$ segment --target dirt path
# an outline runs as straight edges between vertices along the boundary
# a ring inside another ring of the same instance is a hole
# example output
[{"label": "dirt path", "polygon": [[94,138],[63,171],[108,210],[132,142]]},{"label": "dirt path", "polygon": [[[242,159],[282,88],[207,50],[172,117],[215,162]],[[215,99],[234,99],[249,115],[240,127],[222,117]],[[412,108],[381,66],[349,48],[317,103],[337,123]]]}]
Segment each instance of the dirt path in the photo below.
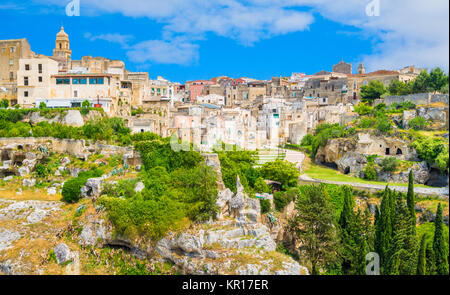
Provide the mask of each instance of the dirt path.
[{"label": "dirt path", "polygon": [[[369,190],[373,191],[384,190],[386,186],[382,185],[374,184],[358,183],[356,177],[354,182],[346,182],[332,181],[317,179],[312,178],[305,174],[299,176],[299,180],[306,182],[317,183],[325,183],[341,185],[350,185],[355,188]],[[448,199],[449,193],[449,187],[435,188],[431,188],[415,187],[414,189],[417,194],[432,196],[442,196]],[[286,160],[292,163],[302,172],[302,165],[305,158],[305,154],[301,152],[297,151],[289,150],[285,150],[286,154]],[[406,193],[407,191],[407,186],[388,186],[393,190]]]}]

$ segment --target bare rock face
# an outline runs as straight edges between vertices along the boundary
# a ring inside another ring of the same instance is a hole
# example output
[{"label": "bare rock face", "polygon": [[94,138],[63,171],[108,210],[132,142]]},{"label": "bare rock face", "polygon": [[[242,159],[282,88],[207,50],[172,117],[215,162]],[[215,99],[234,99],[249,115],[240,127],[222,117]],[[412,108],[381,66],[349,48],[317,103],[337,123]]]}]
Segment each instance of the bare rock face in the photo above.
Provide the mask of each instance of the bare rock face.
[{"label": "bare rock face", "polygon": [[22,184],[22,186],[27,187],[31,187],[35,185],[36,183],[36,179],[32,178],[30,179],[23,179]]},{"label": "bare rock face", "polygon": [[423,117],[428,120],[435,122],[440,122],[445,123],[446,119],[445,107],[419,107],[418,110],[418,116]]},{"label": "bare rock face", "polygon": [[228,202],[232,199],[234,195],[232,191],[227,188],[219,192],[218,197],[216,201],[216,205],[218,206],[219,210],[218,215],[218,219],[222,219],[224,217],[229,215],[229,211]]},{"label": "bare rock face", "polygon": [[415,118],[417,114],[416,110],[405,110],[403,113],[402,124],[403,128],[408,128],[408,125],[409,121]]},{"label": "bare rock face", "polygon": [[67,262],[72,259],[72,254],[69,248],[66,244],[63,243],[58,245],[54,248],[54,252],[58,264],[63,264]]},{"label": "bare rock face", "polygon": [[[276,245],[265,226],[259,225],[235,226],[229,221],[220,221],[209,224],[209,230],[199,229],[185,233],[178,236],[170,234],[165,238],[161,239],[156,245],[154,249],[162,258],[170,261],[180,267],[183,273],[196,274],[288,274],[293,275],[308,274],[307,269],[301,266],[295,261],[289,257],[280,254],[278,258],[282,261],[275,261],[273,254],[269,254],[275,251]],[[248,262],[242,263],[238,258],[244,255],[249,257]]]},{"label": "bare rock face", "polygon": [[68,125],[76,127],[80,127],[84,125],[84,121],[82,116],[79,110],[68,110],[66,115],[62,118],[62,124]]},{"label": "bare rock face", "polygon": [[83,227],[83,229],[79,236],[79,241],[78,239],[79,244],[86,246],[92,246],[100,244],[101,245],[112,239],[112,229],[110,225],[102,218],[95,218],[94,216],[90,216],[87,223]]},{"label": "bare rock face", "polygon": [[342,157],[337,160],[336,161],[337,166],[339,170],[339,171],[345,174],[353,173],[357,173],[364,170],[364,168],[367,162],[367,159],[362,155],[358,153],[352,152],[346,152]]},{"label": "bare rock face", "polygon": [[409,178],[409,171],[412,170],[414,177],[414,182],[418,184],[424,184],[429,180],[430,176],[428,165],[425,161],[418,163],[414,164],[411,168],[406,171],[398,172],[387,172],[380,169],[377,172],[377,180],[386,182],[407,183]]},{"label": "bare rock face", "polygon": [[89,197],[94,198],[99,197],[101,193],[103,188],[103,177],[100,177],[96,178],[89,178],[86,183],[81,189],[81,195],[84,197]]}]

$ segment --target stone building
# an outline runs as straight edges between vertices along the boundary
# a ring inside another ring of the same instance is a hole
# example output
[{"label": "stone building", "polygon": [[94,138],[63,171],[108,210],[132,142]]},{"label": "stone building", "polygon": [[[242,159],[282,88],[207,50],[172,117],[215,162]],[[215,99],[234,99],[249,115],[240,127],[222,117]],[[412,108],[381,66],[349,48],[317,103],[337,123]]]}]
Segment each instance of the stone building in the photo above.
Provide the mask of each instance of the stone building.
[{"label": "stone building", "polygon": [[0,40],[0,100],[5,98],[9,100],[11,105],[17,104],[17,73],[19,69],[19,60],[23,58],[31,58],[36,54],[31,51],[30,45],[26,39],[22,38],[23,39]]},{"label": "stone building", "polygon": [[70,48],[70,43],[68,34],[65,32],[63,27],[62,26],[60,32],[57,33],[55,43],[55,47],[53,51],[53,57],[57,60],[59,61],[58,66],[60,70],[67,70],[70,68],[71,56],[72,52]]},{"label": "stone building", "polygon": [[342,60],[337,64],[333,65],[333,72],[338,73],[348,74],[352,74],[352,65],[351,63],[347,63]]},{"label": "stone building", "polygon": [[414,79],[417,75],[411,73],[407,74],[400,73],[396,71],[379,70],[374,72],[357,74],[351,75],[348,76],[348,83],[347,87],[348,89],[348,93],[347,102],[355,104],[360,98],[359,94],[361,86],[367,85],[370,81],[375,80],[381,81],[386,87],[392,82],[390,81],[396,80],[404,82],[408,82]]},{"label": "stone building", "polygon": [[17,73],[18,78],[17,87],[18,88],[17,95],[18,102],[21,106],[26,108],[35,106],[36,99],[41,98],[50,98],[55,95],[55,92],[52,96],[52,80],[51,76],[58,74],[59,61],[51,57],[41,55],[31,58],[24,58],[19,60],[19,67]]}]

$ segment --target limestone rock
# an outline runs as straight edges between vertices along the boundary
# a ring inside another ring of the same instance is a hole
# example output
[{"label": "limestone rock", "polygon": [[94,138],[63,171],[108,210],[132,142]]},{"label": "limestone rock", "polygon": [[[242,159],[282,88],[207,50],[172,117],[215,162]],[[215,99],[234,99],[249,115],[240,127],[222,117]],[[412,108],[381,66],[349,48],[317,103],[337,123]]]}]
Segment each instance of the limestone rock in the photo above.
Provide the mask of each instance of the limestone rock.
[{"label": "limestone rock", "polygon": [[101,193],[103,188],[103,180],[102,176],[97,178],[89,178],[86,183],[84,187],[82,187],[81,192],[82,196],[85,197],[95,197],[93,198],[100,196]]},{"label": "limestone rock", "polygon": [[2,180],[6,182],[7,181],[9,181],[13,179],[13,177],[11,174],[10,176],[4,177]]},{"label": "limestone rock", "polygon": [[62,124],[68,125],[76,127],[80,127],[84,125],[84,121],[82,116],[79,110],[68,110],[67,113],[62,120]]},{"label": "limestone rock", "polygon": [[93,217],[89,217],[89,222],[84,225],[82,231],[79,236],[79,244],[86,246],[93,246],[98,244],[102,244],[111,239],[112,235],[112,231],[104,219],[97,219]]},{"label": "limestone rock", "polygon": [[27,187],[31,187],[35,185],[36,183],[36,179],[32,178],[33,179],[23,179],[22,184],[23,186]]},{"label": "limestone rock", "polygon": [[341,158],[336,161],[339,171],[346,174],[351,173],[357,173],[363,170],[367,162],[367,160],[363,155],[353,152],[346,152]]},{"label": "limestone rock", "polygon": [[417,113],[416,114],[416,110],[405,110],[403,113],[402,124],[403,128],[408,128],[408,125],[409,121],[415,118]]},{"label": "limestone rock", "polygon": [[20,176],[24,176],[29,174],[30,173],[30,169],[29,168],[25,166],[21,166],[17,171],[19,175]]},{"label": "limestone rock", "polygon": [[47,189],[47,194],[50,195],[55,195],[56,193],[56,189],[55,187],[51,187]]},{"label": "limestone rock", "polygon": [[237,193],[242,193],[244,192],[244,188],[241,183],[240,180],[239,175],[237,175],[236,185]]},{"label": "limestone rock", "polygon": [[69,248],[66,244],[63,243],[58,245],[54,248],[54,252],[58,264],[62,264],[67,262],[72,259],[72,257],[71,252]]},{"label": "limestone rock", "polygon": [[61,161],[61,165],[65,167],[66,166],[72,161],[67,157],[64,157]]}]

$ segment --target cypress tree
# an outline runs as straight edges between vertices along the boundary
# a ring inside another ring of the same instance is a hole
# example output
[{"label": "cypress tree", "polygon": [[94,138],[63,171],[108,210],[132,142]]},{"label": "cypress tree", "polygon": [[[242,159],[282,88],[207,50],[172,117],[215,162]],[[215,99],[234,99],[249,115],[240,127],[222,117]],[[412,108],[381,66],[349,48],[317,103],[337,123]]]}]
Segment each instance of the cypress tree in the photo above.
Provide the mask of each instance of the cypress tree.
[{"label": "cypress tree", "polygon": [[339,224],[343,230],[344,229],[348,231],[348,228],[354,217],[354,204],[352,192],[350,187],[346,186],[343,186],[342,188],[344,192],[344,200],[343,209],[340,216],[339,223]]},{"label": "cypress tree", "polygon": [[380,211],[377,217],[376,223],[375,240],[375,251],[379,254],[380,258],[381,271],[383,272],[384,267],[386,266],[387,260],[387,253],[390,247],[392,236],[392,217],[395,216],[395,204],[393,198],[392,192],[387,185],[382,198],[380,207]]},{"label": "cypress tree", "polygon": [[414,193],[414,179],[412,169],[411,169],[409,173],[409,179],[407,197],[407,206],[409,210],[411,220],[412,232],[411,234],[415,235],[416,231],[416,219]]},{"label": "cypress tree", "polygon": [[426,253],[427,243],[426,238],[427,238],[426,234],[423,234],[421,240],[418,258],[417,269],[416,275],[425,275],[426,273]]},{"label": "cypress tree", "polygon": [[446,248],[444,240],[443,231],[443,225],[442,208],[440,202],[438,205],[435,222],[435,228],[433,244],[433,248],[435,264],[436,272],[439,275],[448,275],[449,273],[448,257],[448,253],[445,248]]}]

